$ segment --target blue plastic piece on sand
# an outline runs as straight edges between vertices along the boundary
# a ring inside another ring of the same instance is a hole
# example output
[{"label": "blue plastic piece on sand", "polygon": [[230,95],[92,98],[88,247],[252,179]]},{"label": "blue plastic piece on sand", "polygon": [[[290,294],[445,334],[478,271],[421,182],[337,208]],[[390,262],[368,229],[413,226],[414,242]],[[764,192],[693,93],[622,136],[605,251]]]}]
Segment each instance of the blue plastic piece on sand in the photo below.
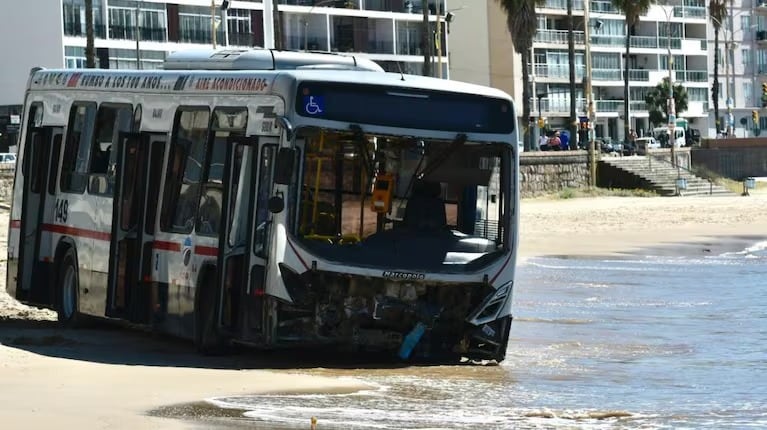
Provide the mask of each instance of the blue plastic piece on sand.
[{"label": "blue plastic piece on sand", "polygon": [[415,326],[404,338],[398,354],[401,359],[407,359],[411,354],[413,350],[420,340],[424,333],[426,328],[424,324],[419,322]]}]

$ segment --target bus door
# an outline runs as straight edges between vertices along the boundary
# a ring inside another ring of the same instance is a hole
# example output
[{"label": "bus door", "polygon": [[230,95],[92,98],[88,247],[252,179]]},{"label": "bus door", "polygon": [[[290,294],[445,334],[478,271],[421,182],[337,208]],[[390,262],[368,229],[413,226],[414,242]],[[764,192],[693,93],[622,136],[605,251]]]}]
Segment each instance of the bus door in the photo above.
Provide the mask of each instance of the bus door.
[{"label": "bus door", "polygon": [[[266,251],[264,246],[268,231],[266,200],[270,195],[263,196],[259,185],[264,174],[271,175],[272,157],[277,145],[266,145],[259,152],[259,140],[253,137],[231,137],[228,148],[225,185],[224,208],[223,219],[228,221],[220,232],[218,264],[223,270],[218,271],[222,305],[221,324],[237,334],[236,338],[252,343],[263,342],[264,284],[266,270]],[[263,157],[266,150],[267,161],[265,168]]]},{"label": "bus door", "polygon": [[[55,189],[56,174],[58,170],[58,154],[60,150],[64,129],[56,127],[29,128],[30,137],[25,146],[21,168],[24,175],[24,184],[21,220],[19,265],[17,277],[17,295],[19,299],[41,304],[56,304],[51,279],[51,267],[41,264],[42,238],[42,227],[53,220],[46,216],[46,207],[53,205],[53,198],[47,191],[50,176],[52,188],[51,195]],[[52,251],[46,248],[47,256]]]},{"label": "bus door", "polygon": [[152,314],[151,277],[151,264],[157,208],[160,190],[160,183],[168,137],[164,134],[142,133],[121,133],[118,143],[118,161],[116,165],[116,191],[114,196],[113,209],[112,240],[110,247],[109,279],[107,299],[107,316],[123,318],[136,323],[150,323]]}]

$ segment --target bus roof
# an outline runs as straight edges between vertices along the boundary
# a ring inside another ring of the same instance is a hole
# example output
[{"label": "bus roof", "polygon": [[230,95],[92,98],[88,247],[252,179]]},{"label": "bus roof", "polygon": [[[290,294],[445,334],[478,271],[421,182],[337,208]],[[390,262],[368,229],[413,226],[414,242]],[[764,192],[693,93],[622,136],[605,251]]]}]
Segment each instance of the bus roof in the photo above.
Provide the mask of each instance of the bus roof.
[{"label": "bus roof", "polygon": [[280,50],[255,48],[256,49],[200,49],[176,51],[168,55],[163,65],[164,70],[282,70],[306,68],[361,70],[384,72],[383,68],[370,59],[348,55],[320,52],[284,51]]},{"label": "bus roof", "polygon": [[512,100],[509,95],[498,89],[456,81],[414,75],[354,70],[328,70],[318,69],[272,70],[141,70],[89,69],[33,69],[29,82],[29,90],[71,90],[113,92],[187,94],[273,94],[273,84],[277,77],[289,77],[298,82],[306,81],[378,85],[432,91],[442,91],[477,95]]}]

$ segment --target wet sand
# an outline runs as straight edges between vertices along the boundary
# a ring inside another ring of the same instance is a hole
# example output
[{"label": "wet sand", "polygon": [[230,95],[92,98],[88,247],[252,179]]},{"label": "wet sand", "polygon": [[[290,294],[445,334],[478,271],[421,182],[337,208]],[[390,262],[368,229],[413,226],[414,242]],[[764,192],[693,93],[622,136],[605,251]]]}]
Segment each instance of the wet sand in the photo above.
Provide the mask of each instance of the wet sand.
[{"label": "wet sand", "polygon": [[[330,362],[307,363],[306,356],[289,353],[267,355],[251,352],[230,357],[199,357],[188,342],[107,326],[75,331],[58,329],[54,322],[55,314],[26,307],[17,303],[5,293],[5,262],[0,271],[0,410],[4,428],[46,429],[54,427],[91,429],[206,428],[230,421],[230,415],[217,416],[198,402],[213,396],[287,392],[316,393],[345,393],[367,388],[355,380],[300,374],[302,368],[309,370]],[[640,252],[649,247],[661,247],[671,254],[719,252],[762,237],[767,233],[767,193],[754,193],[748,197],[654,198],[587,198],[567,200],[531,199],[522,202],[520,251],[522,258],[544,255],[581,256],[612,255],[617,256]],[[0,209],[1,256],[5,256],[5,234],[8,224],[7,210]],[[183,417],[180,421],[166,416]]]}]

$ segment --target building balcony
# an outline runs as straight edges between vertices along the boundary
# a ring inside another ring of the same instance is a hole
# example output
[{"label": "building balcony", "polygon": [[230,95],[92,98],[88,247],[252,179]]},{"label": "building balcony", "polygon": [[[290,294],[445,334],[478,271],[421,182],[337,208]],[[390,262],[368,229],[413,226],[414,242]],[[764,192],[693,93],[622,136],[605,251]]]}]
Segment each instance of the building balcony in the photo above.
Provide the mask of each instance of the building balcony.
[{"label": "building balcony", "polygon": [[[540,101],[536,98],[530,98],[531,113],[536,115],[540,113],[543,116],[568,116],[570,112],[570,100],[568,96],[554,98],[542,97]],[[594,105],[598,116],[616,116],[623,111],[625,103],[623,99],[599,99],[594,101]],[[630,104],[630,109],[632,113],[647,112],[647,106],[645,101],[633,100]],[[587,100],[582,97],[576,98],[576,113],[579,115],[585,112],[587,104]]]},{"label": "building balcony", "polygon": [[[179,42],[183,43],[187,43],[208,44],[212,43],[212,32],[209,30],[201,30],[181,29],[179,32]],[[224,40],[224,34],[222,30],[218,30],[216,34],[217,41],[223,44]]]},{"label": "building balcony", "polygon": [[[534,38],[534,42],[540,43],[555,44],[559,45],[568,43],[568,30],[544,30],[538,29]],[[574,43],[582,46],[585,42],[584,31],[574,31]]]},{"label": "building balcony", "polygon": [[[85,24],[80,25],[79,23],[65,22],[64,25],[64,35],[67,36],[82,37],[86,37]],[[104,39],[106,36],[106,27],[101,24],[94,24],[94,37]]]},{"label": "building balcony", "polygon": [[674,6],[673,9],[673,16],[679,18],[687,18],[706,19],[706,6]]},{"label": "building balcony", "polygon": [[708,71],[704,70],[679,70],[675,72],[675,80],[678,82],[708,82]]},{"label": "building balcony", "polygon": [[[155,41],[162,42],[167,41],[167,28],[143,27],[138,27],[139,40],[146,41]],[[109,39],[128,40],[136,40],[136,28],[132,26],[109,25]]]},{"label": "building balcony", "polygon": [[755,3],[754,7],[754,11],[757,13],[763,14],[767,14],[767,0],[756,0]]},{"label": "building balcony", "polygon": [[[257,41],[258,39],[254,33],[235,33],[231,32],[227,34],[228,40],[228,44],[231,46],[235,46],[250,47],[257,46]],[[319,47],[317,47],[311,50],[319,50]],[[294,48],[288,48],[291,49],[296,49]]]}]

